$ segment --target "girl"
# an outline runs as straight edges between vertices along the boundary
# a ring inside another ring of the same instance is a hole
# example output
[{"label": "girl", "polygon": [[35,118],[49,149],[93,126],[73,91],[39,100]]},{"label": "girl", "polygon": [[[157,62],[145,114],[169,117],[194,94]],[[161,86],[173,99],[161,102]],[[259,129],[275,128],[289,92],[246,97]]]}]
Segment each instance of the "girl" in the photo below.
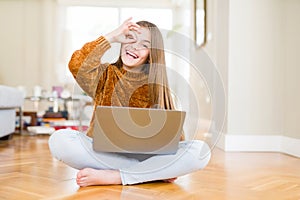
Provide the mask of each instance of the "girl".
[{"label": "girl", "polygon": [[[147,108],[154,107],[159,107],[165,109],[174,109],[172,98],[168,90],[163,42],[162,36],[156,25],[146,21],[142,21],[135,23],[129,18],[120,26],[110,33],[84,45],[81,49],[74,52],[69,63],[69,68],[77,82],[86,93],[94,99],[94,112],[97,105],[108,106],[123,106]],[[79,170],[76,180],[79,186],[119,184],[127,185],[128,184],[134,184],[157,180],[163,180],[167,182],[172,182],[179,176],[187,174],[203,168],[207,165],[210,159],[210,150],[207,144],[199,140],[187,141],[181,141],[177,153],[170,155],[149,155],[116,153],[94,152],[92,146],[94,115],[93,115],[86,135],[74,130],[59,130],[52,134],[49,140],[49,144],[50,150],[53,156],[70,166]],[[105,63],[101,63],[100,59],[105,52],[111,47],[110,43],[121,43],[121,51],[120,56],[116,63],[111,64]]]}]

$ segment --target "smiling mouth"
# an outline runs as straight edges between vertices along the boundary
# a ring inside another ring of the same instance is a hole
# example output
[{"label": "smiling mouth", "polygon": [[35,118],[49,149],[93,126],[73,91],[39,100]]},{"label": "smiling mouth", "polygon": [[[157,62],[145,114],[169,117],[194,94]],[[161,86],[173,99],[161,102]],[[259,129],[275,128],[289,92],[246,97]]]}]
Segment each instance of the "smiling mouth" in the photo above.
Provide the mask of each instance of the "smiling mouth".
[{"label": "smiling mouth", "polygon": [[126,55],[128,55],[135,59],[139,58],[139,56],[135,54],[134,53],[127,50],[126,51]]}]

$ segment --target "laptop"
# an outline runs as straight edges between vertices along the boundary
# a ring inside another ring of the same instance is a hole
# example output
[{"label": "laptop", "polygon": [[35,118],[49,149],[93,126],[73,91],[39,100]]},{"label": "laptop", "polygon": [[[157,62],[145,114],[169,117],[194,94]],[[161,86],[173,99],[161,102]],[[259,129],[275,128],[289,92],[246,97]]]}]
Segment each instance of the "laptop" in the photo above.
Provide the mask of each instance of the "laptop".
[{"label": "laptop", "polygon": [[183,126],[186,112],[182,111],[145,108],[122,107],[98,106],[96,110],[94,122],[93,143],[93,147],[94,151],[127,153],[146,154],[173,154],[177,152],[180,137],[183,132]]}]

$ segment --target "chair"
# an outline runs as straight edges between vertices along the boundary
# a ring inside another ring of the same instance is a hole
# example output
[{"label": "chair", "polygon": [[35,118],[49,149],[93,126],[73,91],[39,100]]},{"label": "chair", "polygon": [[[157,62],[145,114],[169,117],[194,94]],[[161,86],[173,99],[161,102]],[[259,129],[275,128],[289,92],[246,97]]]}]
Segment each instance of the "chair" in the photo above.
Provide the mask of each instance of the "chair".
[{"label": "chair", "polygon": [[[21,114],[19,115],[22,116],[22,108],[21,110],[24,100],[24,98],[22,92],[17,89],[13,87],[8,86],[0,85],[0,138],[7,137],[11,135],[11,134],[15,132],[16,122],[16,109],[19,109]],[[20,120],[20,126],[21,124],[21,118]]]}]

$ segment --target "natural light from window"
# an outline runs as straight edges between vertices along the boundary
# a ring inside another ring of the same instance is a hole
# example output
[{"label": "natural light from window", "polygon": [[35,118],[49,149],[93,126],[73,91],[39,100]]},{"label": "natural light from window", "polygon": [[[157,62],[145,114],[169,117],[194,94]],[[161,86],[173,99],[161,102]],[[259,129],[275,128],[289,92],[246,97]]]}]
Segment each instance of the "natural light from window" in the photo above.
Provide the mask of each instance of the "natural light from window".
[{"label": "natural light from window", "polygon": [[[70,82],[74,81],[67,67],[69,59],[74,51],[82,47],[85,42],[91,41],[113,30],[125,20],[130,17],[133,17],[133,21],[146,20],[152,22],[162,29],[167,30],[172,30],[172,9],[139,8],[120,8],[102,7],[80,6],[67,6],[65,10],[65,21],[63,41],[62,48],[64,51],[62,53],[65,58],[60,65],[65,66],[63,74],[69,77],[64,81]],[[166,54],[167,65],[171,65],[171,60],[170,55]]]}]

